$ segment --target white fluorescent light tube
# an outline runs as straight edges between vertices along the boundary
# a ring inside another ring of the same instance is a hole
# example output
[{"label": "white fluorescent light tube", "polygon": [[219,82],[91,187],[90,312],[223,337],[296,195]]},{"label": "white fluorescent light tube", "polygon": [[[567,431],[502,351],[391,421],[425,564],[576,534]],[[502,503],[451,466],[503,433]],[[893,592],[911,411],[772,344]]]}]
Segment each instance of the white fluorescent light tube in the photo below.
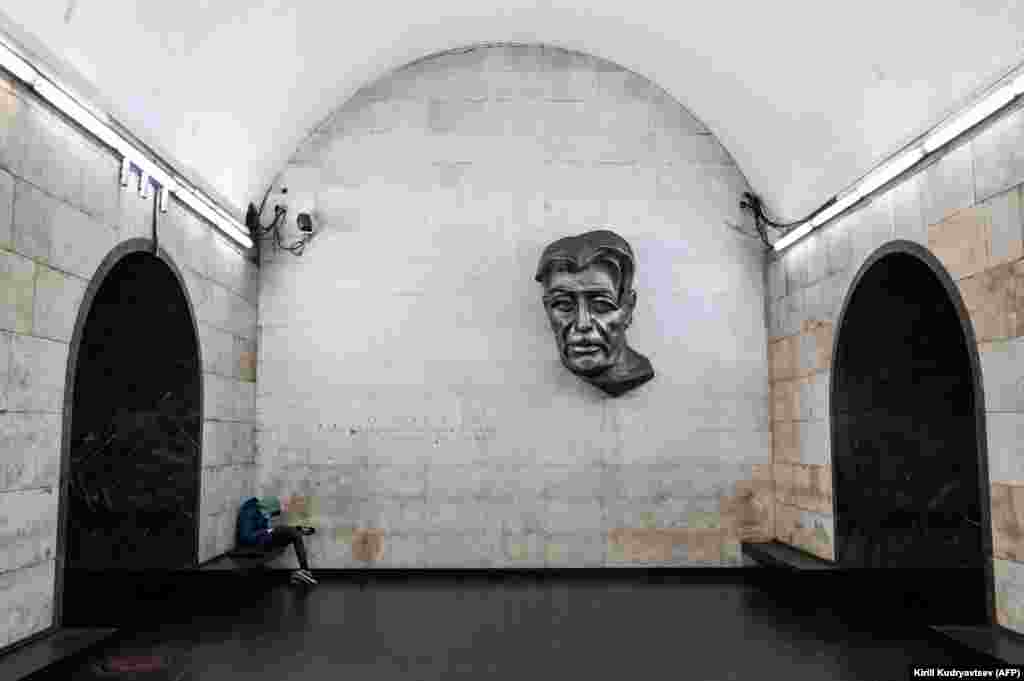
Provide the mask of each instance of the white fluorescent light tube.
[{"label": "white fluorescent light tube", "polygon": [[861,199],[865,195],[855,188],[839,199],[833,204],[813,217],[801,226],[788,233],[773,243],[773,249],[777,251],[784,249],[816,228],[834,217]]},{"label": "white fluorescent light tube", "polygon": [[813,217],[810,222],[815,228],[825,223],[854,204],[862,198],[863,194],[855,187],[854,189],[843,196],[830,206]]},{"label": "white fluorescent light tube", "polygon": [[872,172],[857,185],[856,192],[862,196],[866,196],[896,177],[918,162],[924,155],[924,151],[916,146],[906,150],[890,161]]},{"label": "white fluorescent light tube", "polygon": [[815,226],[810,220],[803,225],[789,232],[773,243],[773,249],[776,251],[781,251],[813,230]]},{"label": "white fluorescent light tube", "polygon": [[19,79],[30,85],[33,85],[40,74],[26,61],[5,45],[0,42],[0,65]]},{"label": "white fluorescent light tube", "polygon": [[[232,238],[247,248],[251,248],[253,243],[240,223],[225,214],[199,194],[176,180],[150,160],[110,126],[108,118],[103,114],[94,112],[45,77],[12,50],[0,42],[0,65],[34,88],[39,95],[120,154],[141,170],[140,191],[144,196],[148,195],[148,182],[144,176],[150,177],[168,191],[173,192],[182,200]],[[122,169],[122,185],[126,187],[125,165]]]},{"label": "white fluorescent light tube", "polygon": [[933,131],[924,140],[922,145],[925,152],[929,153],[941,147],[1007,104],[1018,94],[1015,82],[999,88],[992,92],[969,108],[954,116],[952,120]]}]

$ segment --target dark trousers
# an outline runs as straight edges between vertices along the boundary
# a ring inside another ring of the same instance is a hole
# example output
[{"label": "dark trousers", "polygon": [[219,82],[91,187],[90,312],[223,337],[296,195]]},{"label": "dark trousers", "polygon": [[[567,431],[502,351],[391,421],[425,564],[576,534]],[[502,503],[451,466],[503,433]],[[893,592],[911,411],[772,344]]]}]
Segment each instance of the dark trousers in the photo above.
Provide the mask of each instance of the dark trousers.
[{"label": "dark trousers", "polygon": [[306,552],[303,540],[303,536],[297,527],[291,526],[274,527],[270,537],[269,546],[274,547],[285,546],[289,544],[293,545],[301,568],[307,570],[309,569]]}]

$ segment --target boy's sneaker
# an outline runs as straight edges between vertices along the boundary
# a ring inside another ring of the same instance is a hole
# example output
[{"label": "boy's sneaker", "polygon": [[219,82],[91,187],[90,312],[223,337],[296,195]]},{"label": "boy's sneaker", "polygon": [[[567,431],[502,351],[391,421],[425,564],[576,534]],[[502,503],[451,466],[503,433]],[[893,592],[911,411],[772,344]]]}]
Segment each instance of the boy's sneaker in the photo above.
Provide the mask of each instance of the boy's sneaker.
[{"label": "boy's sneaker", "polygon": [[294,570],[290,576],[290,581],[292,584],[308,586],[316,584],[316,580],[307,572],[302,570]]},{"label": "boy's sneaker", "polygon": [[298,528],[301,533],[302,534],[307,536],[311,535],[315,533],[315,528],[311,527],[301,526]]}]

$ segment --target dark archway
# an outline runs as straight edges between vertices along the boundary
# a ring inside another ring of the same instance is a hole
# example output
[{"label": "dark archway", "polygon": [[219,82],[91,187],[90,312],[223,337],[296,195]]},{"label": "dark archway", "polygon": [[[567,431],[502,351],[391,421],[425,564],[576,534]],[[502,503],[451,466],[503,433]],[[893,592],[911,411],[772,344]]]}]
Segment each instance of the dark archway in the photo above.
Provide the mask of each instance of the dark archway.
[{"label": "dark archway", "polygon": [[904,603],[933,623],[994,622],[991,555],[991,530],[983,395],[976,343],[970,319],[954,282],[939,261],[920,244],[897,240],[880,248],[865,261],[852,283],[837,324],[830,391],[837,563],[844,568],[886,568],[885,582],[909,597]]},{"label": "dark archway", "polygon": [[[105,258],[86,291],[70,347],[65,405],[61,476],[61,505],[58,544],[57,621],[67,625],[95,623],[93,593],[97,574],[143,570],[188,568],[197,564],[202,418],[202,368],[195,316],[181,274],[163,251],[155,250],[149,239],[133,239],[118,246]],[[112,580],[105,580],[102,587],[109,590]],[[110,592],[111,602],[119,596]]]}]

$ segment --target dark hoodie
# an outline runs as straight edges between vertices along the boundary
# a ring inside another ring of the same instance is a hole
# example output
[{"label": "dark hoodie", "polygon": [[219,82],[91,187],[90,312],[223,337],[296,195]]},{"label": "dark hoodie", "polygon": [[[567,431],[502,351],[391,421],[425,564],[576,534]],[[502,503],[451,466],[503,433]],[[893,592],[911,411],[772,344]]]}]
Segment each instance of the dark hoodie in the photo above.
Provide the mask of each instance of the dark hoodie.
[{"label": "dark hoodie", "polygon": [[239,512],[237,528],[237,544],[242,545],[266,545],[270,539],[270,535],[267,531],[270,527],[269,517],[262,510],[258,499],[253,497],[244,502]]}]

